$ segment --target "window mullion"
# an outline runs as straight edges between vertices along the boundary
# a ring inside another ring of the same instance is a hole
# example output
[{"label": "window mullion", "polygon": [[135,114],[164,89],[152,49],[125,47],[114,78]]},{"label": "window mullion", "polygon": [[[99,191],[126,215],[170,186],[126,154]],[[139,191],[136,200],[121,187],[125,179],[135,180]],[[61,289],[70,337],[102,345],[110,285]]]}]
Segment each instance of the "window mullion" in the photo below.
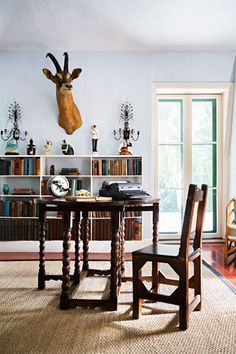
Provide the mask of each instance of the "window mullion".
[{"label": "window mullion", "polygon": [[188,187],[192,180],[192,103],[191,105],[192,99],[190,95],[186,95],[184,98],[184,151],[184,169],[183,167],[184,174],[183,179],[184,177],[184,200],[186,200],[187,191]]}]

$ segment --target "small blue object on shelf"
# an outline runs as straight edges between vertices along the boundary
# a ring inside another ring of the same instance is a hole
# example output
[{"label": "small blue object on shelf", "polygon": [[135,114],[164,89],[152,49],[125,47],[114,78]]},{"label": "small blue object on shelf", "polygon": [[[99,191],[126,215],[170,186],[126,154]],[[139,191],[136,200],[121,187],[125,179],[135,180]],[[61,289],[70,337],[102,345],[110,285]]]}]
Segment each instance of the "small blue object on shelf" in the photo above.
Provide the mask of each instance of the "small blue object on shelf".
[{"label": "small blue object on shelf", "polygon": [[5,155],[19,155],[18,144],[18,143],[15,139],[11,139],[7,141],[5,151]]},{"label": "small blue object on shelf", "polygon": [[4,195],[8,195],[9,193],[9,185],[8,184],[4,184],[3,187],[3,191]]}]

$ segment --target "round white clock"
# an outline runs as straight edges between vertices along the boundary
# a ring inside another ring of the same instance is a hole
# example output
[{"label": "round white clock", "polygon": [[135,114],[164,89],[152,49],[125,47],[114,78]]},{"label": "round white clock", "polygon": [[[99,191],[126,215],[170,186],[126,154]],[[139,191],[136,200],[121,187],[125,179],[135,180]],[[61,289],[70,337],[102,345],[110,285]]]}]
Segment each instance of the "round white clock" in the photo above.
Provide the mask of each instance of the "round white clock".
[{"label": "round white clock", "polygon": [[69,187],[69,183],[68,179],[64,176],[60,175],[50,177],[47,183],[47,186],[49,190],[54,196],[58,197],[62,197],[66,195],[70,189]]}]

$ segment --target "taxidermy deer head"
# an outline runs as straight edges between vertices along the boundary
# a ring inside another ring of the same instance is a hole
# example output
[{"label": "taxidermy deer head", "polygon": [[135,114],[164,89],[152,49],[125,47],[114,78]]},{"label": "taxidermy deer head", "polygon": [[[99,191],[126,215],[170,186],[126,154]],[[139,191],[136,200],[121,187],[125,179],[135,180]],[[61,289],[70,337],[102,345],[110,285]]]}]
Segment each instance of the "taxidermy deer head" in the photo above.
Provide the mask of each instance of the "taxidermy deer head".
[{"label": "taxidermy deer head", "polygon": [[43,71],[44,75],[56,85],[56,95],[59,112],[58,121],[59,125],[65,130],[67,134],[72,134],[76,129],[81,127],[82,121],[80,113],[73,99],[72,92],[72,81],[78,77],[83,70],[79,68],[73,70],[72,73],[69,73],[68,64],[69,59],[67,51],[64,54],[64,69],[62,70],[57,60],[51,53],[47,53],[46,57],[50,58],[55,66],[56,70],[56,74],[54,76],[48,69],[44,68]]}]

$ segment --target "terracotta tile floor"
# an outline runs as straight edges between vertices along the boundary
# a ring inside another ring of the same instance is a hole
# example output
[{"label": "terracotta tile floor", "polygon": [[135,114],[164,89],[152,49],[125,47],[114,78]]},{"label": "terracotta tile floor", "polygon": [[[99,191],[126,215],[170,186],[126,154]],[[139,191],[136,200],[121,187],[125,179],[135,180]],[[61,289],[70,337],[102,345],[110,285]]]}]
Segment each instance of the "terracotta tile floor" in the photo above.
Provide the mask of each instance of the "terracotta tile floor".
[{"label": "terracotta tile floor", "polygon": [[[203,243],[203,259],[236,287],[236,254],[231,256],[229,259],[228,265],[224,265],[224,255],[223,257],[224,249],[224,243]],[[25,253],[13,252],[0,252],[0,260],[38,260],[38,253],[32,252]],[[90,255],[90,259],[97,260],[105,260],[109,259],[109,254],[94,253]],[[45,258],[48,260],[56,260],[61,259],[61,253],[46,253]],[[131,260],[131,254],[126,254],[125,257],[126,260]],[[73,255],[71,255],[71,259],[73,259]]]}]

